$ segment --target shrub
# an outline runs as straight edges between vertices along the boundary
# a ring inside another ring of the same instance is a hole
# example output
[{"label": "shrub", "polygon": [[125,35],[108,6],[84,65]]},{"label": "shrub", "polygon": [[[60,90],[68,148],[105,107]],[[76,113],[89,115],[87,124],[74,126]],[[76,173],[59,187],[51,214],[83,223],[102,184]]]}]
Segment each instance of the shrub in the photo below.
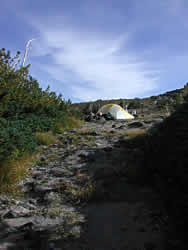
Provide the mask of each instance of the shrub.
[{"label": "shrub", "polygon": [[[16,158],[22,155],[26,152],[31,152],[35,149],[36,145],[36,141],[33,135],[32,134],[32,129],[28,126],[24,126],[23,122],[19,121],[7,121],[5,122],[5,119],[3,123],[5,125],[3,127],[1,122],[0,127],[0,161],[5,161],[3,160],[10,158],[8,159]],[[17,152],[16,154],[14,153]]]},{"label": "shrub", "polygon": [[20,52],[18,51],[15,57],[11,58],[10,51],[6,51],[5,49],[1,49],[0,52],[0,160],[3,161],[10,159],[21,157],[26,152],[32,152],[35,148],[37,144],[37,139],[34,134],[37,132],[43,133],[52,130],[54,133],[73,126],[76,125],[77,121],[80,117],[80,113],[72,108],[70,100],[66,102],[63,100],[61,95],[56,96],[55,92],[50,92],[49,87],[43,91],[39,86],[38,82],[29,75],[29,64],[25,67],[19,66],[19,58]]}]

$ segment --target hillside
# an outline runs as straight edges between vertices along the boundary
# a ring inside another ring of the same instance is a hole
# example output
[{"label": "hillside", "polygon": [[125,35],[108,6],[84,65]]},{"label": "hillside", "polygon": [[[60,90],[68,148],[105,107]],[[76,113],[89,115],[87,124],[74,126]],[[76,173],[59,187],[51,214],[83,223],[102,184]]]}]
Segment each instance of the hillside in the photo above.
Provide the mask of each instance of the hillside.
[{"label": "hillside", "polygon": [[92,102],[88,102],[78,103],[72,104],[73,106],[74,107],[80,111],[85,114],[89,113],[91,111],[95,113],[97,112],[100,107],[106,104],[110,103],[114,103],[119,105],[123,107],[124,109],[127,106],[128,111],[131,112],[136,109],[137,113],[140,117],[151,115],[151,114],[155,116],[164,115],[171,113],[176,109],[177,105],[182,104],[184,95],[187,93],[188,85],[186,84],[183,89],[178,89],[158,95],[159,96],[153,96],[146,98],[123,99],[99,100]]}]

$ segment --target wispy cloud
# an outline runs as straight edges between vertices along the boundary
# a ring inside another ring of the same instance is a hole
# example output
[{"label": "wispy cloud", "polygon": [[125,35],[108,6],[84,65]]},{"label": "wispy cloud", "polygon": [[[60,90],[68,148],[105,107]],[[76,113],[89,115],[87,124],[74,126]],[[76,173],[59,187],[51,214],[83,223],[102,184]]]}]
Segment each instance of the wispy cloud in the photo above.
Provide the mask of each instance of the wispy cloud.
[{"label": "wispy cloud", "polygon": [[[50,75],[50,79],[55,79],[59,83],[55,83],[50,87],[61,89],[64,93],[64,87],[71,98],[85,101],[98,99],[142,97],[172,87],[187,77],[187,71],[184,65],[181,65],[181,60],[186,61],[187,59],[186,44],[188,19],[185,13],[186,0],[160,0],[157,2],[146,0],[140,2],[136,0],[130,1],[126,1],[121,0],[116,3],[111,0],[95,1],[95,3],[87,0],[83,1],[81,5],[75,7],[75,2],[70,0],[69,4],[65,5],[59,2],[62,8],[52,8],[53,11],[46,17],[38,11],[34,19],[29,17],[28,12],[25,10],[25,18],[40,37],[33,45],[31,60],[37,65],[37,69]],[[43,13],[46,9],[42,9]]]},{"label": "wispy cloud", "polygon": [[131,97],[143,94],[156,88],[156,82],[158,78],[158,73],[146,62],[127,49],[126,50],[126,45],[129,39],[130,35],[126,33],[115,39],[109,39],[100,34],[93,36],[89,33],[79,31],[79,33],[71,29],[64,31],[60,29],[53,30],[43,29],[41,31],[41,38],[40,42],[36,43],[34,47],[34,54],[40,56],[44,56],[50,52],[52,59],[51,64],[47,64],[40,67],[45,70],[56,80],[67,82],[73,97],[83,100],[92,100],[104,98],[119,98],[120,96]]}]

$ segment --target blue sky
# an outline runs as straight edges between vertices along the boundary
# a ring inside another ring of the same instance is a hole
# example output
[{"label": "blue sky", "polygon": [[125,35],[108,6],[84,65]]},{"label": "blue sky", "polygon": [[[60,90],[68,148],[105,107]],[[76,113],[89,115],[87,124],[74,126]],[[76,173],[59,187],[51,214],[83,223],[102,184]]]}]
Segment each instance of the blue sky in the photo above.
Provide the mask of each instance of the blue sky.
[{"label": "blue sky", "polygon": [[31,63],[30,74],[37,79],[43,89],[50,85],[51,90],[62,94],[66,100],[70,98],[73,103],[101,99],[111,99],[143,97],[160,94],[172,90],[183,87],[188,80],[188,0],[182,0],[87,0],[36,0],[29,1],[23,0],[1,0],[0,30],[1,30],[0,48],[4,47],[11,51],[13,56],[19,49],[23,57],[25,46],[28,40],[35,38],[31,43],[26,64]]}]

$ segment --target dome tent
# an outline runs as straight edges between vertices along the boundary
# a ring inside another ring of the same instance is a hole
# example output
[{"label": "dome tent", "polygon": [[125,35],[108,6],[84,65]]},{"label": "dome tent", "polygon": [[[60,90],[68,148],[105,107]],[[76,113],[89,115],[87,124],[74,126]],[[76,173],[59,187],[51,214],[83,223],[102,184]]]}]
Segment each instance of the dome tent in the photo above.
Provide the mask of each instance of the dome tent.
[{"label": "dome tent", "polygon": [[114,119],[134,119],[134,116],[133,116],[126,111],[120,106],[116,104],[108,104],[103,106],[98,110],[97,114],[98,113],[102,113],[102,115],[109,113],[111,114]]}]

